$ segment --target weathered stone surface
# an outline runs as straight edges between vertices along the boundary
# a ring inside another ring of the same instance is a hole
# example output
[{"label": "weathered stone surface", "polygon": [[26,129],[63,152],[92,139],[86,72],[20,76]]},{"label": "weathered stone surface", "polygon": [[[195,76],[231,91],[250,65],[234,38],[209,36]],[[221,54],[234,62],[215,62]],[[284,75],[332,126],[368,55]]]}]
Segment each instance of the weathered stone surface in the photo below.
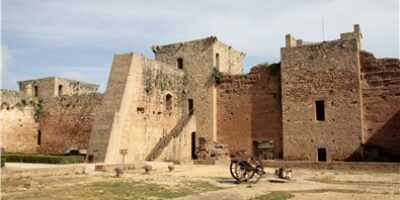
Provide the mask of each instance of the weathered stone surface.
[{"label": "weathered stone surface", "polygon": [[[290,160],[317,160],[317,148],[325,148],[327,161],[344,160],[356,153],[363,141],[362,136],[361,93],[360,81],[359,40],[360,34],[355,26],[355,31],[338,40],[324,42],[316,44],[298,44],[294,46],[289,46],[281,49],[282,102],[283,144],[283,150],[284,158]],[[317,121],[316,116],[316,103],[319,99],[324,101],[325,121]]]},{"label": "weathered stone surface", "polygon": [[1,144],[6,152],[24,152],[31,153],[36,152],[38,137],[38,124],[35,119],[34,116],[35,111],[34,107],[26,102],[23,105],[22,99],[26,99],[26,96],[21,92],[6,90],[1,90],[1,112],[0,117],[1,119],[0,123],[1,131]]},{"label": "weathered stone surface", "polygon": [[[361,84],[363,101],[363,118],[365,146],[365,155],[369,159],[388,161],[395,159],[400,160],[400,74],[400,64],[399,59],[377,59],[370,53],[361,50],[360,55],[362,78]],[[375,151],[377,155],[368,155],[368,151]]]},{"label": "weathered stone surface", "polygon": [[37,151],[40,153],[63,153],[70,148],[87,149],[93,122],[95,110],[99,108],[103,95],[94,93],[92,94],[69,96],[63,96],[44,99],[42,103],[43,109],[39,119],[39,129],[41,133],[41,143],[38,147]]},{"label": "weathered stone surface", "polygon": [[218,141],[229,145],[230,154],[233,155],[237,152],[244,150],[251,154],[253,154],[258,145],[254,142],[273,141],[273,157],[278,158],[282,157],[282,143],[281,96],[279,68],[275,69],[264,66],[265,67],[253,68],[250,73],[245,75],[227,76],[222,84],[218,86],[217,108],[218,107],[217,113]]}]

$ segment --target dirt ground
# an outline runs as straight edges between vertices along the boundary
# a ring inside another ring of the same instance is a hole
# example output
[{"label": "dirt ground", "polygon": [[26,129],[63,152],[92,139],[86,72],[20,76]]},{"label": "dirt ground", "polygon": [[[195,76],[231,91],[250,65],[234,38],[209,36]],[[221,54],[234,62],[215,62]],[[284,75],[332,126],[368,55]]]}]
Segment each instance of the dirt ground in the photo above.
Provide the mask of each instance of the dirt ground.
[{"label": "dirt ground", "polygon": [[200,200],[219,199],[239,200],[252,199],[256,200],[269,199],[302,199],[306,200],[319,199],[387,199],[400,200],[400,172],[375,171],[335,170],[293,169],[293,180],[287,181],[276,178],[272,174],[275,169],[265,168],[268,174],[255,184],[237,184],[233,179],[230,174],[228,165],[176,165],[172,172],[168,172],[167,163],[150,163],[154,170],[149,174],[145,174],[143,169],[126,170],[122,177],[117,178],[113,172],[96,172],[92,171],[85,174],[74,174],[58,176],[46,176],[2,177],[1,194],[1,199],[5,200],[10,199],[43,199],[47,200],[54,199],[62,200],[67,199],[81,200],[86,199],[174,199]]}]

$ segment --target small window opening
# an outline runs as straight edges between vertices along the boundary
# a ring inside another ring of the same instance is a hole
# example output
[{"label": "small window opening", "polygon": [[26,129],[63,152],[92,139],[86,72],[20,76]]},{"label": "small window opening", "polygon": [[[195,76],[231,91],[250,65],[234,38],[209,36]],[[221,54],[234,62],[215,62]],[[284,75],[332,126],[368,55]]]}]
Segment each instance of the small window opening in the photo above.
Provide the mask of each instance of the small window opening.
[{"label": "small window opening", "polygon": [[62,96],[63,94],[63,86],[61,85],[59,85],[58,90],[58,96]]},{"label": "small window opening", "polygon": [[169,94],[167,94],[166,97],[166,110],[171,111],[172,109],[172,104],[173,106],[172,100],[172,96]]},{"label": "small window opening", "polygon": [[193,114],[194,110],[194,106],[193,99],[188,99],[188,112],[191,116]]},{"label": "small window opening", "polygon": [[38,91],[39,93],[38,88],[38,86],[35,86],[34,89],[34,96],[37,97],[38,95]]},{"label": "small window opening", "polygon": [[216,53],[216,67],[218,70],[220,66],[219,53]]},{"label": "small window opening", "polygon": [[41,139],[42,135],[41,130],[38,130],[37,144],[37,145],[41,145],[41,141],[42,137]]},{"label": "small window opening", "polygon": [[177,61],[177,66],[179,69],[183,69],[183,58],[178,58]]},{"label": "small window opening", "polygon": [[324,101],[322,100],[318,100],[320,101],[315,101],[316,113],[316,119],[319,121],[325,121],[325,108]]},{"label": "small window opening", "polygon": [[318,148],[317,152],[318,162],[322,162],[320,161],[324,162],[327,161],[327,157],[326,150],[325,148]]}]

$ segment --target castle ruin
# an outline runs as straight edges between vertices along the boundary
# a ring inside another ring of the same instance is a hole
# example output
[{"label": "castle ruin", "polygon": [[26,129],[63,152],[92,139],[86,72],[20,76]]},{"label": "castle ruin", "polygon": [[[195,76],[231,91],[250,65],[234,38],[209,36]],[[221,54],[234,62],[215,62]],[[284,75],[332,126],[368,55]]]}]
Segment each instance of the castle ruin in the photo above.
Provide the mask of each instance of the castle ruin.
[{"label": "castle ruin", "polygon": [[286,46],[281,49],[281,63],[257,65],[247,74],[243,74],[243,61],[245,54],[221,42],[215,37],[166,45],[156,45],[152,47],[155,57],[154,61],[137,53],[115,54],[105,94],[97,94],[98,85],[79,82],[55,77],[19,82],[20,92],[2,90],[2,147],[9,152],[30,152],[49,153],[62,152],[71,147],[87,150],[87,161],[93,162],[120,163],[122,157],[121,152],[126,151],[126,163],[138,160],[177,160],[181,161],[195,159],[199,145],[207,141],[206,146],[211,150],[223,143],[231,155],[242,151],[268,159],[324,161],[371,160],[400,161],[400,72],[399,59],[378,59],[362,49],[360,27],[356,24],[352,32],[341,34],[339,39],[314,43],[296,39],[290,35],[286,35]]}]

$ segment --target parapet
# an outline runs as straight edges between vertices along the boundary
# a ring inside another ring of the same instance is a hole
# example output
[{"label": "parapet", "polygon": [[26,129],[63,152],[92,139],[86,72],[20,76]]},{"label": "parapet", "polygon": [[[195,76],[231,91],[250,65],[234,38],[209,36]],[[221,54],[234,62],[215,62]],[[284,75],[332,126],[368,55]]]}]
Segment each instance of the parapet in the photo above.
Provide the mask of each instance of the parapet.
[{"label": "parapet", "polygon": [[[353,32],[344,33],[340,34],[340,40],[349,40],[356,39],[358,43],[360,50],[361,48],[361,43],[362,35],[360,30],[360,26],[357,24],[356,23],[353,27]],[[308,45],[312,45],[322,43],[326,41],[320,42],[310,42],[304,41],[301,39],[297,39],[289,34],[288,33],[285,37],[286,43],[286,47],[294,47]]]}]

